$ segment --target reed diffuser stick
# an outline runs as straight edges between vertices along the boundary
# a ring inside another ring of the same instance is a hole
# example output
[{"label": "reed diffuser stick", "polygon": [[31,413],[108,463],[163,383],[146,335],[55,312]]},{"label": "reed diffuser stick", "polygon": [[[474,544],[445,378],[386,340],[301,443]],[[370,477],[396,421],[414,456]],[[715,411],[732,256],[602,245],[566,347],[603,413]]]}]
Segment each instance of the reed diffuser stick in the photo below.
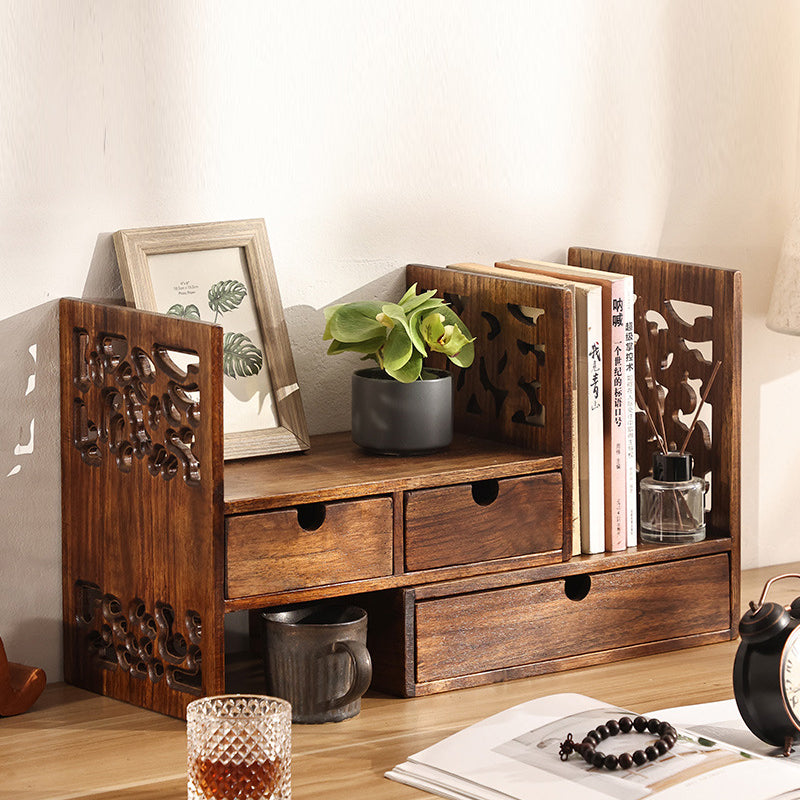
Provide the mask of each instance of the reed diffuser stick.
[{"label": "reed diffuser stick", "polygon": [[679,454],[683,455],[698,420],[700,412],[710,391],[722,362],[718,360],[715,365],[706,387],[702,395],[701,400],[698,406],[694,417],[681,448]]},{"label": "reed diffuser stick", "polygon": [[653,433],[655,436],[662,453],[667,454],[666,443],[662,438],[654,422],[649,408],[641,390],[637,384],[635,384],[636,399],[645,412],[647,420]]},{"label": "reed diffuser stick", "polygon": [[[669,450],[663,417],[664,410],[663,399],[658,382],[655,376],[655,366],[652,347],[651,336],[652,331],[658,332],[658,327],[656,323],[647,320],[646,316],[642,313],[640,316],[645,328],[644,344],[645,344],[647,362],[651,385],[649,393],[651,397],[654,391],[655,393],[656,406],[658,410],[658,416],[661,429],[661,436],[656,432],[657,439],[662,443],[662,451],[665,453]],[[655,429],[655,426],[652,420],[652,415],[649,415],[652,424]]]}]

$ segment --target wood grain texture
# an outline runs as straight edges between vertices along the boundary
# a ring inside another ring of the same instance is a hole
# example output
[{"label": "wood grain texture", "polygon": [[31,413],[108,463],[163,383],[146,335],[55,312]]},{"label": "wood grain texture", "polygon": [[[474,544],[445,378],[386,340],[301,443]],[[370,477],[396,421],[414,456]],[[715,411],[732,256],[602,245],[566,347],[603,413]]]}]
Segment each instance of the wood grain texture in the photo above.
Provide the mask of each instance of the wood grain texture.
[{"label": "wood grain texture", "polygon": [[[705,518],[710,535],[731,537],[732,575],[738,575],[740,562],[741,428],[741,361],[742,289],[740,271],[576,247],[569,250],[569,264],[633,275],[637,299],[635,309],[637,383],[645,393],[645,375],[652,374],[668,391],[664,419],[668,440],[683,444],[691,416],[699,401],[700,390],[687,383],[687,378],[699,382],[702,389],[706,388],[716,361],[722,364],[705,403],[711,412],[711,428],[698,424],[686,448],[695,458],[695,474],[711,481],[711,507]],[[652,453],[656,448],[643,414],[637,415],[637,456],[640,479],[649,473]],[[732,581],[730,613],[732,630],[738,613],[739,592],[738,581]],[[695,320],[688,320],[680,302],[704,306]],[[649,312],[657,312],[663,319],[657,326]],[[701,353],[704,341],[710,343],[710,354]],[[650,369],[648,350],[654,363]]]},{"label": "wood grain texture", "polygon": [[242,248],[252,291],[252,297],[263,343],[265,360],[269,373],[278,425],[272,428],[236,433],[225,433],[224,458],[230,459],[306,449],[309,445],[307,428],[265,223],[263,219],[241,220],[116,231],[113,237],[126,300],[137,308],[152,311],[158,310],[148,260],[148,256],[233,248]]},{"label": "wood grain texture", "polygon": [[[646,566],[569,579],[511,587],[500,590],[416,602],[416,651],[417,683],[604,651],[706,633],[715,633],[728,628],[727,599],[729,584],[727,555],[717,555],[688,561]],[[573,601],[568,595],[581,589],[586,582],[587,596]]]},{"label": "wood grain texture", "polygon": [[[369,499],[311,505],[247,515],[230,516],[226,520],[226,596],[231,598],[274,593],[336,583],[391,575],[393,571],[393,504],[391,498],[377,497]],[[311,511],[310,524],[303,519],[303,511]]]},{"label": "wood grain texture", "polygon": [[[221,328],[121,308],[64,300],[60,304],[61,362],[63,602],[66,679],[77,685],[168,714],[183,716],[187,703],[201,694],[212,694],[223,689],[222,604],[223,557],[221,395],[219,371],[210,367],[221,360]],[[184,372],[168,359],[171,350],[196,354],[197,367]]]},{"label": "wood grain texture", "polygon": [[319,502],[403,491],[424,487],[556,470],[561,468],[562,460],[559,455],[545,456],[486,438],[456,434],[451,446],[445,451],[427,456],[390,457],[368,453],[353,443],[348,432],[312,436],[310,451],[303,453],[225,463],[225,511],[227,515],[284,507],[306,502]]},{"label": "wood grain texture", "polygon": [[562,287],[511,280],[500,281],[482,275],[411,264],[406,269],[407,284],[417,283],[419,291],[435,289],[461,317],[476,340],[476,360],[468,369],[455,367],[444,359],[432,360],[432,365],[453,370],[455,383],[455,425],[457,430],[517,445],[539,454],[561,454],[563,482],[563,559],[567,560],[573,551],[571,540],[573,488],[572,484],[573,352],[573,307],[571,291]]},{"label": "wood grain texture", "polygon": [[[416,752],[469,725],[521,702],[559,692],[579,692],[642,714],[677,705],[732,699],[731,671],[738,642],[728,641],[611,663],[410,699],[390,698],[370,690],[363,699],[360,715],[335,725],[293,727],[293,797],[297,800],[315,800],[340,790],[355,800],[430,800],[431,795],[384,779],[383,773]],[[63,684],[50,685],[29,713],[3,720],[0,726],[0,750],[3,754],[1,800],[170,800],[186,799],[186,734],[183,722]],[[782,572],[800,572],[800,564],[746,571],[742,577],[743,599],[757,600],[767,579]],[[797,585],[788,581],[776,584],[773,600],[787,604],[797,595]],[[85,754],[103,752],[103,766],[94,769]]]},{"label": "wood grain texture", "polygon": [[562,521],[563,503],[560,472],[411,491],[405,494],[405,558],[407,570],[418,570],[505,558],[527,554],[553,552],[561,549],[563,540]]}]

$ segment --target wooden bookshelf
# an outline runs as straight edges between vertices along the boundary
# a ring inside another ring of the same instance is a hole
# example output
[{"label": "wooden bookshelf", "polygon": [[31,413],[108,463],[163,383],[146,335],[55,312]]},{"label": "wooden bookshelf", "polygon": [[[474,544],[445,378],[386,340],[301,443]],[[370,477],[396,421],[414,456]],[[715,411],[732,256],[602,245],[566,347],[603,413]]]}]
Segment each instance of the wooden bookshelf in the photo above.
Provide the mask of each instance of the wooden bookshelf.
[{"label": "wooden bookshelf", "polygon": [[[440,290],[478,338],[478,360],[468,371],[455,368],[457,436],[445,453],[401,458],[370,455],[356,448],[346,433],[312,437],[309,452],[222,462],[220,328],[122,308],[68,300],[61,301],[63,569],[66,678],[82,687],[179,717],[194,697],[226,691],[226,661],[238,661],[223,649],[225,615],[302,601],[335,602],[345,597],[368,608],[376,688],[411,696],[553,671],[731,638],[738,620],[738,443],[710,447],[707,458],[715,494],[709,539],[696,545],[642,546],[611,554],[572,557],[572,295],[554,286],[410,265],[407,283]],[[732,295],[712,305],[715,322],[730,328],[720,347],[727,367],[714,385],[712,442],[729,435],[716,429],[720,400],[738,392],[737,277]],[[199,364],[189,376],[167,359],[172,350],[195,352]],[[683,270],[663,269],[663,297],[677,296]],[[734,400],[727,431],[739,431]]]}]

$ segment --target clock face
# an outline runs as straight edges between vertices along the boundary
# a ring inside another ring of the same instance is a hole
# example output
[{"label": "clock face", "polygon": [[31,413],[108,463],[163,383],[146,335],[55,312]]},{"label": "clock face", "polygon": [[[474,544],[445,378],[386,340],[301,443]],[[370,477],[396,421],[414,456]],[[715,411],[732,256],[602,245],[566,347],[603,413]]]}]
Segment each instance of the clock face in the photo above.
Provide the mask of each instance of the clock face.
[{"label": "clock face", "polygon": [[800,625],[790,635],[784,647],[781,662],[781,687],[787,707],[796,726],[800,727]]}]

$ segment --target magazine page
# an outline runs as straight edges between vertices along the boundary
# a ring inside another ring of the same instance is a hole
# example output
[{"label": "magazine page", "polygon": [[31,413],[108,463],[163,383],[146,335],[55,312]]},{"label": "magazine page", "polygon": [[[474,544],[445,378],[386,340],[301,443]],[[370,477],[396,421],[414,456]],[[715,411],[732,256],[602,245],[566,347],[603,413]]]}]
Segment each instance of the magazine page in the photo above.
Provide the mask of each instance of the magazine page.
[{"label": "magazine page", "polygon": [[734,699],[716,702],[672,708],[654,712],[654,716],[668,720],[676,726],[684,728],[706,739],[723,741],[744,750],[766,757],[776,757],[800,766],[800,745],[796,746],[788,758],[783,757],[782,748],[763,742],[748,729],[739,712]]},{"label": "magazine page", "polygon": [[[632,769],[611,771],[590,767],[575,753],[565,762],[559,758],[560,745],[570,732],[579,742],[589,730],[606,721],[635,713],[577,694],[561,694],[529,701],[479,722],[410,757],[407,762],[386,774],[390,777],[447,797],[466,797],[481,800],[540,800],[543,796],[551,800],[633,800],[658,795],[659,800],[705,797],[720,792],[750,800],[771,800],[795,797],[791,792],[800,785],[800,770],[782,760],[763,758],[726,743],[679,730],[679,739],[674,748],[657,760]],[[641,735],[627,734],[603,741],[604,753],[638,750],[647,742]],[[679,724],[664,715],[674,726]]]}]

